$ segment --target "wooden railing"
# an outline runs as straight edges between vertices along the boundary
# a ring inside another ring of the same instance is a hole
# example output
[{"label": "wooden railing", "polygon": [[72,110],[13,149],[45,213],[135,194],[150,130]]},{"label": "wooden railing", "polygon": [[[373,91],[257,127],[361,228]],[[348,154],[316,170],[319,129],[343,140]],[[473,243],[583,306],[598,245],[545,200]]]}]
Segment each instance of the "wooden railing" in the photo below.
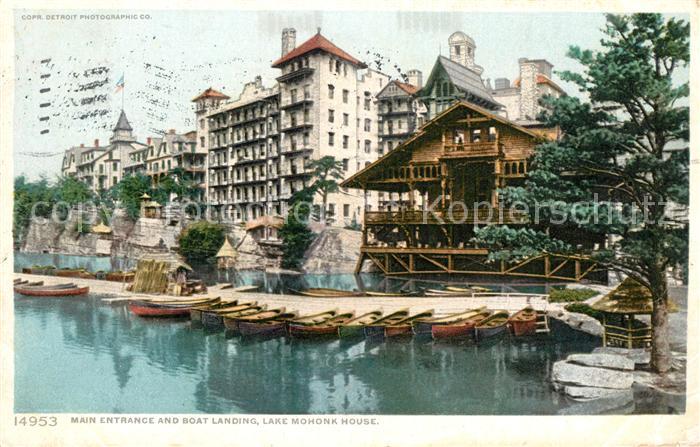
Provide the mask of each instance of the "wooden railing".
[{"label": "wooden railing", "polygon": [[503,208],[490,208],[480,207],[476,209],[465,209],[462,207],[456,207],[452,210],[447,209],[433,210],[412,210],[382,211],[365,211],[365,224],[463,224],[486,223],[500,223],[504,224],[513,223],[527,223],[527,215],[517,211]]},{"label": "wooden railing", "polygon": [[492,142],[463,143],[459,144],[444,144],[444,150],[445,156],[452,157],[475,157],[498,156],[500,153],[498,142]]}]

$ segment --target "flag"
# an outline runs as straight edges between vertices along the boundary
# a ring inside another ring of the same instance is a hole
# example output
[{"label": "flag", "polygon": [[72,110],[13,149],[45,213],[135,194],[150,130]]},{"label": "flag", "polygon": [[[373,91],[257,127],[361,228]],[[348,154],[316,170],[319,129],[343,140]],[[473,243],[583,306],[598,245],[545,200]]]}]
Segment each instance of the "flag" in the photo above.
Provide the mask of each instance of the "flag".
[{"label": "flag", "polygon": [[122,90],[123,90],[124,86],[124,75],[122,75],[116,85],[115,93],[117,93]]}]

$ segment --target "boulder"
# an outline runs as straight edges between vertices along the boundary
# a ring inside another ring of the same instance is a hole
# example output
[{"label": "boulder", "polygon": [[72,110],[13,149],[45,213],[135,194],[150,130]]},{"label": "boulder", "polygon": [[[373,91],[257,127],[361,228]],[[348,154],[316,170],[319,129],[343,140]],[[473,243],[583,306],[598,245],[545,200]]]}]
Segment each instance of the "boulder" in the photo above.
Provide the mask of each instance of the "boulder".
[{"label": "boulder", "polygon": [[631,398],[633,393],[632,389],[614,389],[594,387],[565,386],[563,391],[567,396],[576,400],[585,401],[604,398],[624,398],[624,400]]},{"label": "boulder", "polygon": [[644,349],[631,349],[612,347],[598,347],[593,350],[593,353],[598,354],[605,354],[623,356],[628,359],[632,360],[636,365],[644,365],[650,363],[650,352]]},{"label": "boulder", "polygon": [[553,381],[568,385],[573,385],[589,387],[595,387],[619,389],[623,389],[630,388],[634,381],[634,377],[630,372],[620,371],[603,368],[582,366],[570,363],[566,361],[559,361],[554,364],[551,377]]},{"label": "boulder", "polygon": [[353,273],[358,259],[360,255],[360,247],[362,243],[362,233],[358,231],[346,229],[328,227],[324,229],[318,234],[305,253],[302,270],[307,273],[323,273],[327,274],[348,273]]},{"label": "boulder", "polygon": [[562,415],[588,415],[611,414],[632,414],[635,409],[635,404],[633,392],[630,388],[630,390],[613,390],[620,392],[608,396],[589,400],[576,401],[572,405],[559,410],[557,414]]},{"label": "boulder", "polygon": [[623,356],[611,354],[597,353],[591,354],[572,354],[568,356],[566,360],[567,362],[586,366],[600,367],[619,370],[634,370],[635,362]]}]

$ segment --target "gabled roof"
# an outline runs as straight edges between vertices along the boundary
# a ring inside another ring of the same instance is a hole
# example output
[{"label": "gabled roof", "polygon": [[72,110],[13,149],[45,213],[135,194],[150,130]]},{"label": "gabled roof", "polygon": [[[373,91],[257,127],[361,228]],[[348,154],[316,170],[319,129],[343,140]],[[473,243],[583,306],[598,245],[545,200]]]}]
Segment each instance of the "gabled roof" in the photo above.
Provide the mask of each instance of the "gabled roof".
[{"label": "gabled roof", "polygon": [[474,71],[466,67],[443,56],[439,56],[424,87],[416,94],[419,96],[428,96],[440,70],[444,70],[449,79],[459,90],[472,95],[479,99],[492,110],[500,109],[503,106],[495,100],[484,84],[480,75]]},{"label": "gabled roof", "polygon": [[361,68],[367,68],[366,64],[365,64],[338,47],[322,35],[319,32],[309,39],[288,53],[277,60],[271,65],[274,69],[295,58],[316,50],[324,51],[349,62]]},{"label": "gabled roof", "polygon": [[541,138],[537,134],[501,116],[494,114],[490,111],[471,103],[464,101],[458,101],[419,128],[412,136],[360,171],[343,181],[340,186],[343,187],[358,188],[363,183],[367,181],[373,171],[380,165],[394,158],[411,150],[416,142],[427,136],[429,131],[432,127],[439,126],[441,122],[458,109],[467,109],[478,113],[488,118],[501,123],[517,131],[525,134],[533,138]]},{"label": "gabled roof", "polygon": [[112,130],[116,131],[121,130],[132,131],[133,129],[130,125],[123,109],[121,112],[117,123],[114,129]]},{"label": "gabled roof", "polygon": [[206,98],[230,99],[230,97],[210,87],[193,99],[192,98],[191,102],[195,102],[201,99]]},{"label": "gabled roof", "polygon": [[419,88],[411,84],[397,81],[393,81],[397,86],[398,87],[410,95],[412,95],[419,91]]},{"label": "gabled roof", "polygon": [[392,85],[394,85],[401,90],[407,94],[412,95],[419,91],[419,88],[413,85],[408,83],[404,83],[396,80],[392,80],[383,87],[376,95],[377,98],[380,98],[385,90],[389,88]]}]

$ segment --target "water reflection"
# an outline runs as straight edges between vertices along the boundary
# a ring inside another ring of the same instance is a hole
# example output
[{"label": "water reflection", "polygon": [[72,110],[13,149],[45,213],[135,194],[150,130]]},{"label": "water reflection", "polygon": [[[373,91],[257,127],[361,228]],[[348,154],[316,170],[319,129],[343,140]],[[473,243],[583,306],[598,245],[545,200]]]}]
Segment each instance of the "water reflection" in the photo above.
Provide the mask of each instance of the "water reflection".
[{"label": "water reflection", "polygon": [[372,413],[395,414],[553,414],[566,405],[550,388],[546,380],[551,364],[569,353],[590,351],[596,344],[594,339],[568,334],[568,327],[554,327],[563,337],[547,337],[522,341],[505,338],[478,345],[469,342],[439,343],[423,339],[377,341],[309,340],[226,338],[223,332],[207,335],[184,320],[146,320],[132,316],[125,307],[102,304],[98,298],[42,299],[16,297],[16,411],[262,413]]}]

